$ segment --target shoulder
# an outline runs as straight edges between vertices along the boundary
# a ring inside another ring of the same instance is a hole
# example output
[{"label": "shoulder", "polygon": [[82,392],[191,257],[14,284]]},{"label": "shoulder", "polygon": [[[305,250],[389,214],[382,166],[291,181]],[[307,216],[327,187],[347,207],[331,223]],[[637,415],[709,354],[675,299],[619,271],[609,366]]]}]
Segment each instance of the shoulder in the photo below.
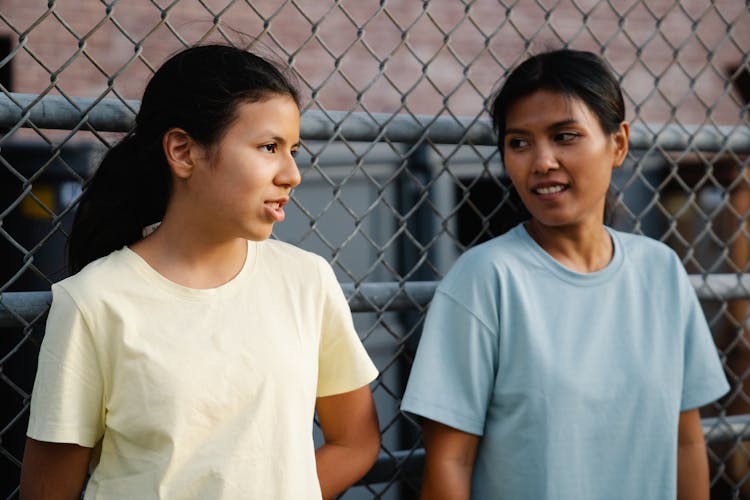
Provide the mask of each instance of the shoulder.
[{"label": "shoulder", "polygon": [[695,292],[683,263],[679,256],[672,248],[661,242],[645,236],[619,232],[614,232],[613,236],[618,239],[624,255],[622,278],[638,283],[649,290],[649,296],[653,298],[660,294],[665,297],[676,298],[682,303],[692,303]]},{"label": "shoulder", "polygon": [[137,296],[143,292],[144,287],[138,284],[133,267],[128,266],[127,257],[123,254],[128,250],[119,250],[86,265],[80,272],[52,285],[52,301],[49,318],[47,322],[47,332],[56,323],[66,325],[78,320],[74,318],[81,318],[90,330],[103,318],[107,317],[112,305],[126,296]]},{"label": "shoulder", "polygon": [[631,251],[654,252],[665,255],[674,254],[673,250],[666,244],[658,240],[642,235],[620,231],[609,228],[608,229],[612,235],[619,239],[622,245]]},{"label": "shoulder", "polygon": [[272,271],[277,281],[302,282],[307,286],[317,282],[329,287],[332,283],[338,283],[330,265],[322,256],[282,241],[268,239],[258,243],[259,259],[263,267]]},{"label": "shoulder", "polygon": [[132,281],[133,273],[133,268],[130,261],[130,250],[123,248],[98,259],[90,263],[77,273],[53,285],[53,292],[57,289],[64,289],[75,301],[79,298],[95,297],[103,291],[125,286]]},{"label": "shoulder", "polygon": [[664,243],[646,236],[622,232],[610,229],[611,234],[618,240],[627,258],[631,265],[636,265],[640,267],[653,268],[654,271],[676,270],[685,270],[679,257],[674,250]]},{"label": "shoulder", "polygon": [[518,283],[540,266],[539,260],[532,255],[529,247],[522,237],[524,229],[519,226],[504,234],[470,249],[458,258],[454,265],[441,281],[430,306],[440,308],[444,307],[452,311],[463,310],[477,318],[491,330],[496,329],[497,310],[507,301],[503,299],[518,288]]},{"label": "shoulder", "polygon": [[454,267],[466,270],[484,266],[489,263],[501,266],[516,259],[524,254],[526,249],[526,244],[521,236],[520,232],[524,229],[518,226],[506,233],[469,249],[460,256]]},{"label": "shoulder", "polygon": [[289,243],[278,240],[268,239],[259,243],[259,248],[261,255],[265,258],[271,258],[276,259],[276,262],[287,264],[291,264],[295,267],[309,268],[310,266],[319,267],[329,267],[328,262],[321,256],[312,252],[303,249]]},{"label": "shoulder", "polygon": [[508,232],[467,250],[456,261],[439,286],[444,290],[470,282],[476,283],[486,281],[497,282],[498,278],[511,274],[534,264],[528,261],[529,249],[520,232],[525,230],[520,226],[516,226]]}]

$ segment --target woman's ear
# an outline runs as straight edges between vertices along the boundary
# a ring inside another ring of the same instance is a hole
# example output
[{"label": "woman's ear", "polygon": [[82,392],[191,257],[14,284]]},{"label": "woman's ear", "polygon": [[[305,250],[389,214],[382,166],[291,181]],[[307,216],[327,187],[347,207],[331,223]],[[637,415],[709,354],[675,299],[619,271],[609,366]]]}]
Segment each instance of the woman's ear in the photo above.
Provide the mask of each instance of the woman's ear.
[{"label": "woman's ear", "polygon": [[162,140],[162,145],[166,160],[174,176],[181,179],[187,179],[193,174],[195,150],[197,145],[186,131],[179,128],[173,128],[166,131]]},{"label": "woman's ear", "polygon": [[630,130],[628,121],[623,121],[620,125],[618,129],[613,135],[614,144],[615,150],[614,148],[613,168],[619,168],[625,160],[629,149],[629,136]]}]

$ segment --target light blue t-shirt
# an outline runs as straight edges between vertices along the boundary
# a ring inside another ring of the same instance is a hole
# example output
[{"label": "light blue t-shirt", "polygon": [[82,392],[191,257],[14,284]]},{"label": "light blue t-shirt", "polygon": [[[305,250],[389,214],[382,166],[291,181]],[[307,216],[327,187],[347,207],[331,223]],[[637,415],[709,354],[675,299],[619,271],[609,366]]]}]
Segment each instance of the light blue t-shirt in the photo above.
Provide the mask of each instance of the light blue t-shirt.
[{"label": "light blue t-shirt", "polygon": [[575,273],[552,259],[520,225],[504,235],[465,252],[439,286],[430,306],[401,409],[481,437],[472,480],[472,499],[598,500],[613,499],[663,500],[676,497],[676,456],[679,412],[694,409],[715,400],[729,388],[701,308],[680,260],[666,245],[644,237],[609,230],[614,244],[614,258],[606,268],[590,274]]}]

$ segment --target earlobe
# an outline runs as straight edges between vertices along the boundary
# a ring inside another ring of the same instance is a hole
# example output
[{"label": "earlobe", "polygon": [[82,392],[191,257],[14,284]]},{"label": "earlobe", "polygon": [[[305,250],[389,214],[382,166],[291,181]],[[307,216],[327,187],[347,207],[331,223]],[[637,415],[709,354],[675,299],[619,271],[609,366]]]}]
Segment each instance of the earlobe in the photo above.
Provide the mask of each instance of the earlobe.
[{"label": "earlobe", "polygon": [[195,148],[195,144],[189,134],[182,129],[178,128],[173,128],[165,132],[162,141],[163,150],[168,164],[173,174],[178,178],[188,179],[192,174],[194,164],[191,150]]},{"label": "earlobe", "polygon": [[629,148],[629,134],[630,130],[628,122],[624,121],[620,125],[618,131],[613,135],[615,146],[615,153],[614,157],[613,168],[619,168],[626,159]]}]

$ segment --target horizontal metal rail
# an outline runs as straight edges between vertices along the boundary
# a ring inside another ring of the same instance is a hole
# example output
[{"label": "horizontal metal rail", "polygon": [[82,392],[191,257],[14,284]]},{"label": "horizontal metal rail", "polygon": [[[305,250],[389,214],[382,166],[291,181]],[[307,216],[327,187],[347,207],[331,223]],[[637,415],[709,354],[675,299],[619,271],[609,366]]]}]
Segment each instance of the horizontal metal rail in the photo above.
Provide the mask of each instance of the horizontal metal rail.
[{"label": "horizontal metal rail", "polygon": [[702,426],[706,441],[711,444],[717,444],[731,442],[745,441],[750,440],[750,414],[705,418],[702,419]]},{"label": "horizontal metal rail", "polygon": [[[388,141],[414,144],[427,139],[436,144],[458,144],[493,145],[497,142],[488,119],[424,115],[325,111],[311,110],[303,113],[301,125],[302,140],[317,140],[344,139],[348,141]],[[34,126],[41,129],[86,130],[88,126],[98,131],[125,132],[131,129],[140,103],[134,100],[104,99],[14,93],[0,94],[0,128],[25,127]],[[632,126],[630,142],[632,149],[648,150],[654,148],[672,151],[696,150],[709,152],[730,151],[736,154],[750,154],[750,126],[730,126],[662,124],[655,125],[636,123]]]},{"label": "horizontal metal rail", "polygon": [[47,291],[41,292],[8,292],[0,294],[0,328],[7,327],[20,327],[31,323],[41,316],[45,314],[51,303],[51,292]]},{"label": "horizontal metal rail", "polygon": [[[356,313],[413,310],[427,307],[439,282],[434,281],[420,282],[411,281],[403,283],[397,282],[378,282],[355,284],[345,282],[341,285],[348,299],[351,310]],[[51,302],[51,291],[39,291],[37,292],[8,292],[0,294],[0,327],[18,327],[30,322],[46,312]],[[721,301],[737,299],[750,299],[750,274],[713,274],[709,275],[690,275],[690,280],[700,300],[716,300]]]}]

